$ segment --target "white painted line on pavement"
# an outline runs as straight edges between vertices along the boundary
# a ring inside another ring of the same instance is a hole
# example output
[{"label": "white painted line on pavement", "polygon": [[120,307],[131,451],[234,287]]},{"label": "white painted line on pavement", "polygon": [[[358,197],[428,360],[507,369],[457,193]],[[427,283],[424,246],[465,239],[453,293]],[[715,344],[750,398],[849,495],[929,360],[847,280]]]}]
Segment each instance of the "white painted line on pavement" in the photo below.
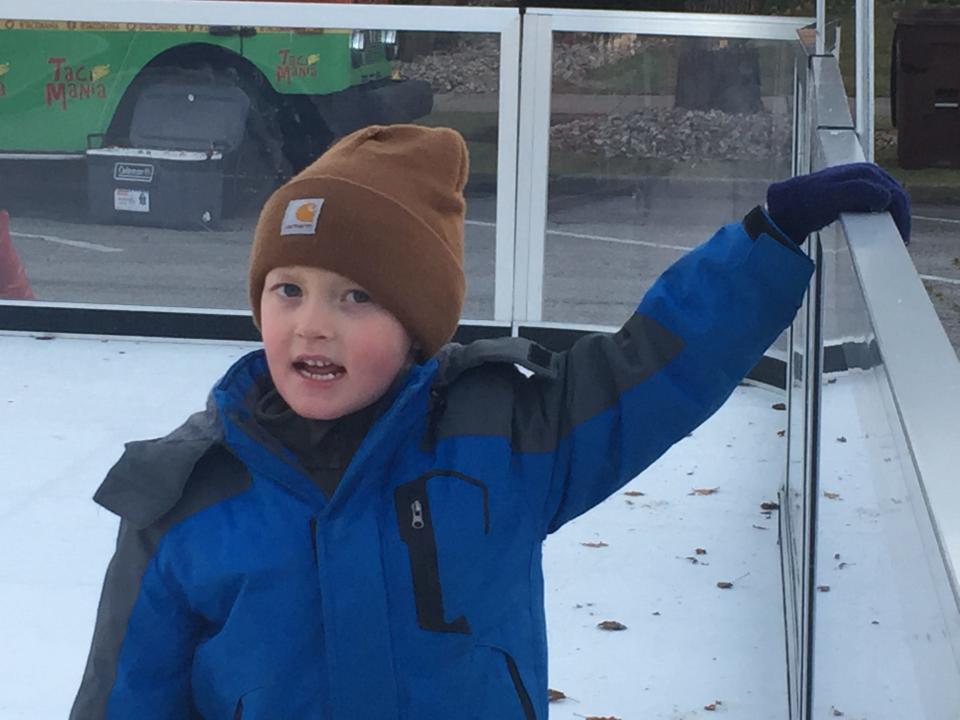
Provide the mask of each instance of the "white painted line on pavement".
[{"label": "white painted line on pavement", "polygon": [[927,280],[935,282],[939,282],[951,284],[960,285],[960,279],[948,278],[940,276],[926,275],[920,275],[919,277],[923,280]]},{"label": "white painted line on pavement", "polygon": [[29,239],[45,240],[54,243],[96,251],[110,253],[124,251],[120,248],[116,248],[88,242],[61,238],[54,236],[14,232],[10,232],[11,236]]},{"label": "white painted line on pavement", "polygon": [[634,245],[655,248],[676,250],[684,252],[694,249],[692,246],[684,246],[651,242],[647,241],[618,238],[560,231],[547,231],[547,235],[555,235],[581,239],[602,241],[619,244]]},{"label": "white painted line on pavement", "polygon": [[956,224],[960,224],[960,219],[944,218],[926,216],[916,215],[912,215],[913,219],[929,221]]},{"label": "white painted line on pavement", "polygon": [[[554,230],[548,230],[546,234],[580,239],[593,240],[621,244],[641,246],[655,248],[676,250],[685,252],[693,249],[693,246],[684,246],[651,242],[647,241],[611,237]],[[482,227],[495,227],[495,223],[471,220],[467,220],[464,224]]]}]

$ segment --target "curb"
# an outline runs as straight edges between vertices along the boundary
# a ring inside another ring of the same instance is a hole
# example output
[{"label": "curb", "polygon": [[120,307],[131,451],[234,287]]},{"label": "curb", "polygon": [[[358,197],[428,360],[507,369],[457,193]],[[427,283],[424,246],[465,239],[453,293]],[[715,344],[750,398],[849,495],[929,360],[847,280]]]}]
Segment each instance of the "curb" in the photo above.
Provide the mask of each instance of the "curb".
[{"label": "curb", "polygon": [[[608,178],[585,175],[559,175],[550,177],[548,192],[551,197],[579,195],[583,196],[598,195],[611,197],[655,193],[669,193],[673,195],[695,195],[700,198],[755,197],[761,203],[772,179],[760,178],[692,178],[661,176],[636,176]],[[911,184],[903,182],[912,203],[939,205],[960,205],[960,186]],[[496,176],[489,173],[472,174],[464,192],[467,197],[478,197],[494,195],[496,191]]]},{"label": "curb", "polygon": [[[589,175],[556,175],[549,178],[548,192],[552,197],[578,195],[582,196],[597,195],[610,197],[644,195],[659,193],[674,195],[695,195],[700,198],[719,198],[733,196],[755,196],[761,201],[771,180],[763,178],[707,178],[656,176],[623,176],[606,178]],[[478,173],[471,176],[464,192],[468,197],[487,196],[496,192],[496,176],[488,173]]]},{"label": "curb", "polygon": [[960,205],[960,185],[955,186],[933,185],[915,185],[907,183],[903,183],[912,203],[939,205]]}]

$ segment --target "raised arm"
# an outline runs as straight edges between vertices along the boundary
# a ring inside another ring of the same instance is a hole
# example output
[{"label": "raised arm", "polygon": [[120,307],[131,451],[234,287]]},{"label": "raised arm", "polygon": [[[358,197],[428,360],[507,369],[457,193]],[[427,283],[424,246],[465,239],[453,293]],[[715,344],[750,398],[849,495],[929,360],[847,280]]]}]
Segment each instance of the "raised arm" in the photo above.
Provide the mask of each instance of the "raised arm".
[{"label": "raised arm", "polygon": [[543,389],[530,386],[529,397],[516,405],[519,413],[528,415],[516,423],[516,428],[533,427],[543,433],[542,423],[554,423],[557,441],[550,482],[544,501],[545,532],[551,532],[616,491],[717,410],[781,332],[791,323],[801,303],[814,265],[798,248],[807,235],[835,221],[842,212],[891,211],[906,241],[909,237],[909,201],[896,181],[874,165],[863,163],[833,168],[771,185],[768,194],[769,213],[758,206],[740,223],[728,225],[669,267],[644,296],[636,311],[617,334],[586,336],[558,358],[558,380],[549,384],[541,398],[531,396]]}]

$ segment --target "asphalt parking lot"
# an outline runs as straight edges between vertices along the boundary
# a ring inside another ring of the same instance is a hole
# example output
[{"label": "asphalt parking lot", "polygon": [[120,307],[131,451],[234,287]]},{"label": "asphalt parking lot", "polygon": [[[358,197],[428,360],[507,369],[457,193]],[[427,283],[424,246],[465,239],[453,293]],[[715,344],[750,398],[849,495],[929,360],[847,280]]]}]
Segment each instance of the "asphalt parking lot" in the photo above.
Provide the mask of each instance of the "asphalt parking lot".
[{"label": "asphalt parking lot", "polygon": [[[5,202],[11,210],[12,238],[38,300],[90,304],[247,309],[245,284],[247,255],[256,215],[255,207],[223,221],[216,229],[172,230],[124,225],[97,225],[86,221],[85,198],[56,192],[54,184],[19,196],[7,192]],[[617,325],[627,317],[646,288],[676,257],[705,239],[721,224],[734,220],[758,202],[756,187],[740,185],[703,194],[660,185],[642,194],[550,194],[545,259],[543,319],[554,322]],[[960,207],[943,205],[914,205],[914,236],[909,252],[955,349],[960,350]],[[490,194],[469,197],[465,255],[468,287],[464,318],[491,319],[493,312],[495,253],[495,200]]]}]

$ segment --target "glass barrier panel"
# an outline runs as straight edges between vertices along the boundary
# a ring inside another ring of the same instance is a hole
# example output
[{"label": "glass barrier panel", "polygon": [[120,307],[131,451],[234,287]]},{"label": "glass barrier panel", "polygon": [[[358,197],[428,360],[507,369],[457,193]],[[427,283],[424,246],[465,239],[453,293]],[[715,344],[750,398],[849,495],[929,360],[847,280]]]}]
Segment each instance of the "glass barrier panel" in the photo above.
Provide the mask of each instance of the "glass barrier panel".
[{"label": "glass barrier panel", "polygon": [[768,182],[791,175],[795,47],[791,42],[614,34],[554,32],[548,199],[543,308],[544,321],[618,325],[632,312],[640,295],[671,262],[709,237],[722,224],[736,220],[764,199]]},{"label": "glass barrier panel", "polygon": [[469,320],[488,320],[494,318],[494,281],[496,258],[496,235],[499,105],[500,41],[495,33],[459,33],[403,32],[400,37],[411,45],[407,55],[397,66],[400,76],[429,82],[433,95],[433,111],[416,122],[424,125],[454,127],[465,137],[470,155],[470,173],[466,189],[467,213],[465,232],[465,267],[467,290],[462,316]]},{"label": "glass barrier panel", "polygon": [[955,718],[960,702],[960,620],[906,435],[899,419],[887,373],[842,230],[822,234],[833,271],[828,274],[825,285],[826,316],[835,315],[825,349],[826,376],[823,386],[823,414],[814,647],[814,717],[842,714],[848,717],[904,717],[940,720]]},{"label": "glass barrier panel", "polygon": [[802,690],[806,603],[804,598],[807,551],[806,546],[806,501],[807,487],[805,467],[806,426],[807,351],[808,341],[806,320],[810,298],[806,296],[788,335],[790,361],[787,375],[788,413],[786,419],[786,468],[784,484],[779,498],[781,527],[781,557],[783,580],[786,641],[790,674],[790,697],[793,714],[799,713],[799,700]]},{"label": "glass barrier panel", "polygon": [[[785,478],[780,498],[781,542],[781,557],[783,580],[786,640],[788,659],[790,703],[791,717],[800,717],[805,684],[805,648],[807,640],[807,604],[805,599],[807,566],[807,479],[806,472],[807,416],[808,350],[810,342],[808,335],[808,318],[811,296],[807,294],[788,335],[787,407],[788,411],[786,431],[787,452]],[[809,164],[809,142],[808,74],[806,54],[798,51],[795,60],[794,153],[795,172],[805,172]]]},{"label": "glass barrier panel", "polygon": [[306,29],[163,24],[7,21],[0,29],[6,54],[0,79],[0,198],[11,215],[12,239],[37,300],[76,303],[228,309],[248,308],[245,280],[250,242],[260,207],[271,191],[318,156],[334,139],[367,124],[403,122],[453,126],[465,135],[472,154],[466,246],[467,293],[465,318],[493,318],[498,105],[499,41],[497,33],[397,32],[392,30]]}]

